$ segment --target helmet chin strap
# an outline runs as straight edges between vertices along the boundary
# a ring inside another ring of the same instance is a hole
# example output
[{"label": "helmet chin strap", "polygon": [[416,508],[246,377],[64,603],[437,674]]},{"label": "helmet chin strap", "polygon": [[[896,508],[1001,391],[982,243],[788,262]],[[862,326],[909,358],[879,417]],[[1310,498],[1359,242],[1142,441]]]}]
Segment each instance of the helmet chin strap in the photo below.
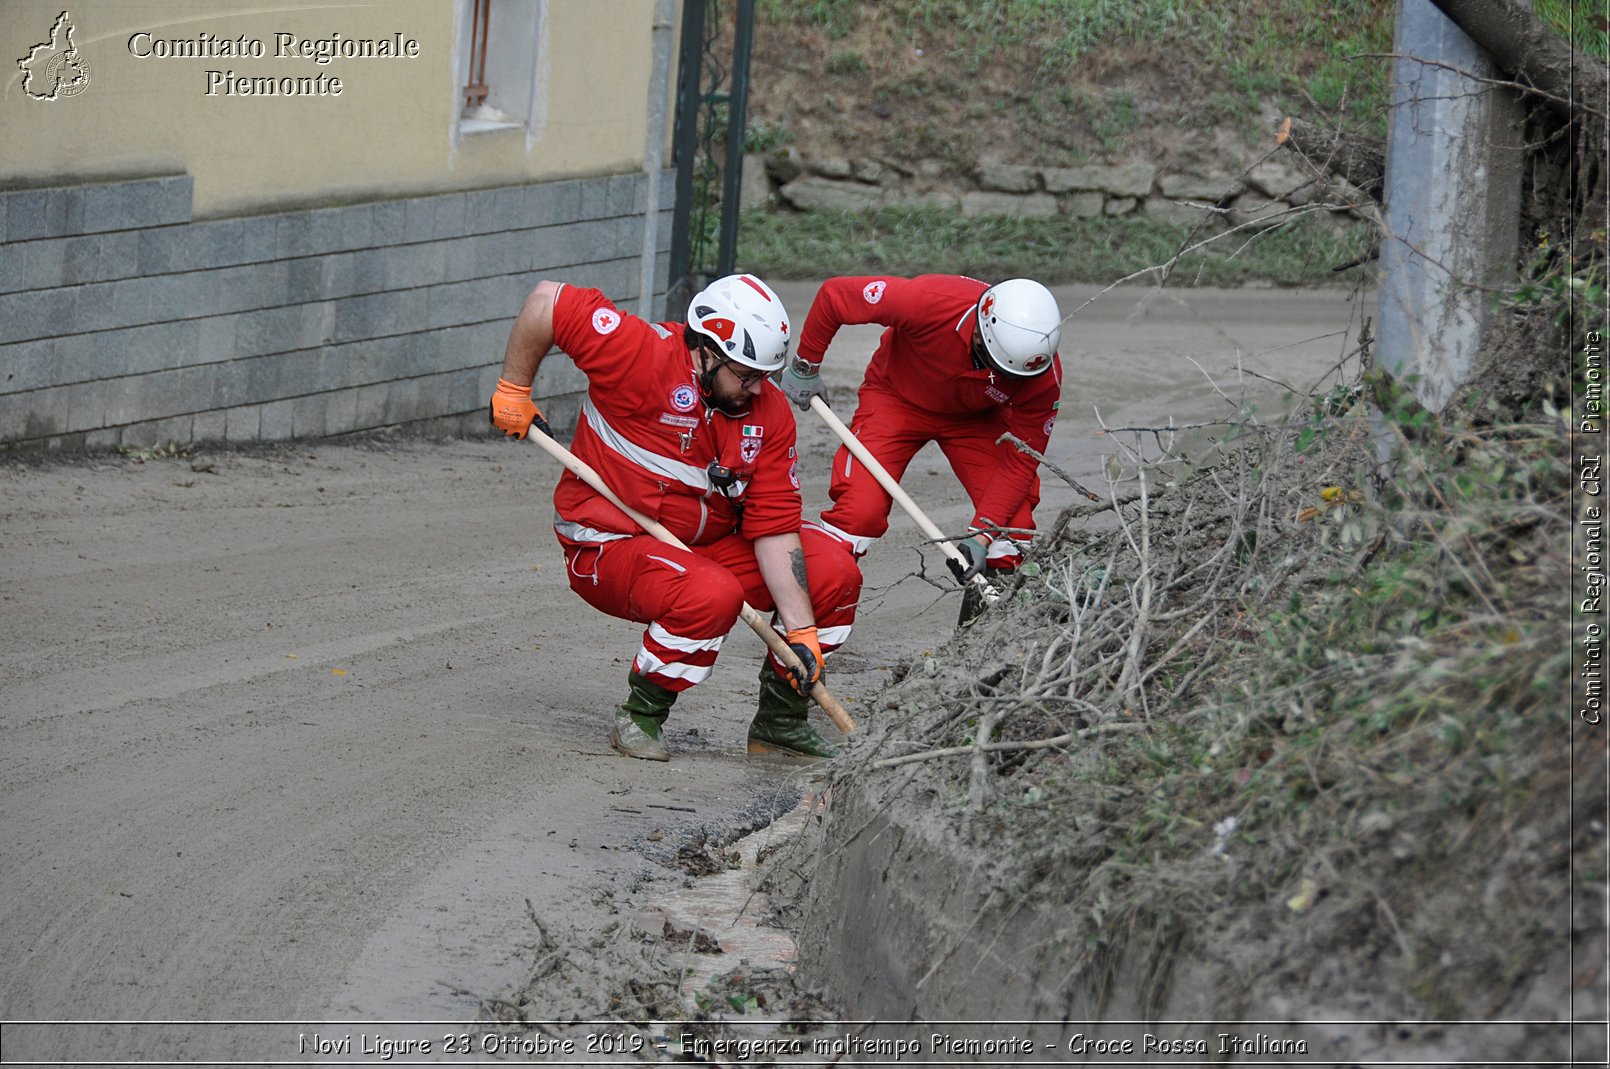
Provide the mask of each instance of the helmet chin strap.
[{"label": "helmet chin strap", "polygon": [[711,353],[707,348],[700,347],[702,365],[697,375],[696,384],[707,413],[714,411],[719,411],[728,416],[737,416],[749,411],[751,406],[746,404],[739,407],[728,407],[717,400],[715,392],[715,376],[726,362],[726,358],[717,353]]},{"label": "helmet chin strap", "polygon": [[702,344],[696,351],[699,359],[699,366],[696,383],[702,397],[708,406],[714,395],[714,379],[721,366],[721,358],[716,358],[712,364],[710,350]]},{"label": "helmet chin strap", "polygon": [[970,351],[970,355],[974,369],[979,370],[986,370],[989,374],[989,381],[994,384],[996,368],[984,355],[987,351],[981,335],[975,334],[975,339]]}]

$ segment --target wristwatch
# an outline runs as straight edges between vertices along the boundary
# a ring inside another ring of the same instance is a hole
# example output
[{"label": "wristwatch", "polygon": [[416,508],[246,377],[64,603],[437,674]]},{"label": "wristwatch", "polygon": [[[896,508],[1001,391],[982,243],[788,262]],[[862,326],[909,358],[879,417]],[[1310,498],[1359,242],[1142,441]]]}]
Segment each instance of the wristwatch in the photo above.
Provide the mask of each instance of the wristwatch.
[{"label": "wristwatch", "polygon": [[797,376],[809,377],[817,375],[820,370],[820,364],[812,362],[801,356],[796,355],[793,359],[791,369]]}]

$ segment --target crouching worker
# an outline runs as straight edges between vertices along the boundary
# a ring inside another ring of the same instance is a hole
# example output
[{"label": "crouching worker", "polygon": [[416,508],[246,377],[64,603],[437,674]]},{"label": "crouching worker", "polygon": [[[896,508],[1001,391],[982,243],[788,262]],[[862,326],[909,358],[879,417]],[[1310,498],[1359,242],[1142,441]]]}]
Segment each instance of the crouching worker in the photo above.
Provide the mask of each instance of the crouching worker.
[{"label": "crouching worker", "polygon": [[492,424],[520,439],[541,416],[530,390],[540,364],[554,345],[568,355],[588,382],[571,448],[626,505],[660,522],[689,548],[677,549],[642,531],[625,513],[567,469],[554,492],[555,524],[572,590],[601,612],[647,625],[609,734],[612,748],[632,758],[666,761],[663,726],[680,693],[707,678],[744,602],[766,612],[805,667],[804,677],[788,671],[771,653],[761,667],[759,706],[748,732],[748,751],[823,759],[837,750],[808,723],[809,689],[821,676],[826,657],[849,637],[861,583],[858,566],[842,544],[814,528],[802,528],[793,412],[770,376],[784,365],[789,338],[789,319],[777,294],[752,275],[719,278],[693,297],[684,323],[650,323],[616,309],[599,291],[544,280],[532,291],[514,323],[491,409]]},{"label": "crouching worker", "polygon": [[[875,323],[887,327],[866,370],[850,430],[896,481],[927,442],[937,443],[969,495],[975,511],[966,537],[956,544],[969,563],[947,562],[965,589],[958,624],[968,623],[983,607],[983,599],[970,580],[981,571],[997,583],[1020,564],[1040,495],[1036,462],[999,438],[1009,432],[1042,454],[1047,447],[1059,405],[1062,373],[1058,352],[1061,317],[1055,298],[1040,282],[1015,278],[993,285],[962,276],[928,275],[910,279],[889,276],[831,278],[822,284],[801,330],[798,354],[780,380],[784,393],[803,411],[822,391],[818,368],[841,325]],[[834,459],[830,489],[832,507],[821,516],[821,527],[841,539],[858,558],[887,530],[892,499],[875,477],[842,446]]]}]

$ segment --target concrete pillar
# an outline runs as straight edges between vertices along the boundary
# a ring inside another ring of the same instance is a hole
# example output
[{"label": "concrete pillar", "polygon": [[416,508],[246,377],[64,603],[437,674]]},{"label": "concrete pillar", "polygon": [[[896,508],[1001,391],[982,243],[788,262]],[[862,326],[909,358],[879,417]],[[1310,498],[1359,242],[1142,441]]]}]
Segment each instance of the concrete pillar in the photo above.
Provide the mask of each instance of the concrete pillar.
[{"label": "concrete pillar", "polygon": [[1383,237],[1377,330],[1377,360],[1399,380],[1418,375],[1411,387],[1417,400],[1431,411],[1440,411],[1469,377],[1492,306],[1492,285],[1510,275],[1516,253],[1523,157],[1520,106],[1515,92],[1480,80],[1504,78],[1484,51],[1428,0],[1400,0],[1397,20],[1385,196],[1388,234]]}]

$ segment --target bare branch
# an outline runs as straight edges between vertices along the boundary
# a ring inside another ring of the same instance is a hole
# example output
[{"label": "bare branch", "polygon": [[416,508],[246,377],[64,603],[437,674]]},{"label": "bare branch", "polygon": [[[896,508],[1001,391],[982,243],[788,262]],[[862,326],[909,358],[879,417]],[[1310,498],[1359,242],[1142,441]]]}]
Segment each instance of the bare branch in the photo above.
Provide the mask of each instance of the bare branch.
[{"label": "bare branch", "polygon": [[1029,751],[1064,747],[1081,738],[1090,738],[1102,735],[1144,731],[1146,724],[1139,722],[1112,722],[1049,738],[1022,742],[1006,742],[950,747],[882,759],[871,763],[871,768],[880,769],[940,758],[973,754],[977,752],[994,753],[1017,751]]},{"label": "bare branch", "polygon": [[1091,501],[1101,501],[1100,497],[1089,490],[1038,451],[1010,432],[1005,432],[997,439],[997,443],[1008,442],[1021,452],[1029,456],[1056,474],[1073,489]]}]

